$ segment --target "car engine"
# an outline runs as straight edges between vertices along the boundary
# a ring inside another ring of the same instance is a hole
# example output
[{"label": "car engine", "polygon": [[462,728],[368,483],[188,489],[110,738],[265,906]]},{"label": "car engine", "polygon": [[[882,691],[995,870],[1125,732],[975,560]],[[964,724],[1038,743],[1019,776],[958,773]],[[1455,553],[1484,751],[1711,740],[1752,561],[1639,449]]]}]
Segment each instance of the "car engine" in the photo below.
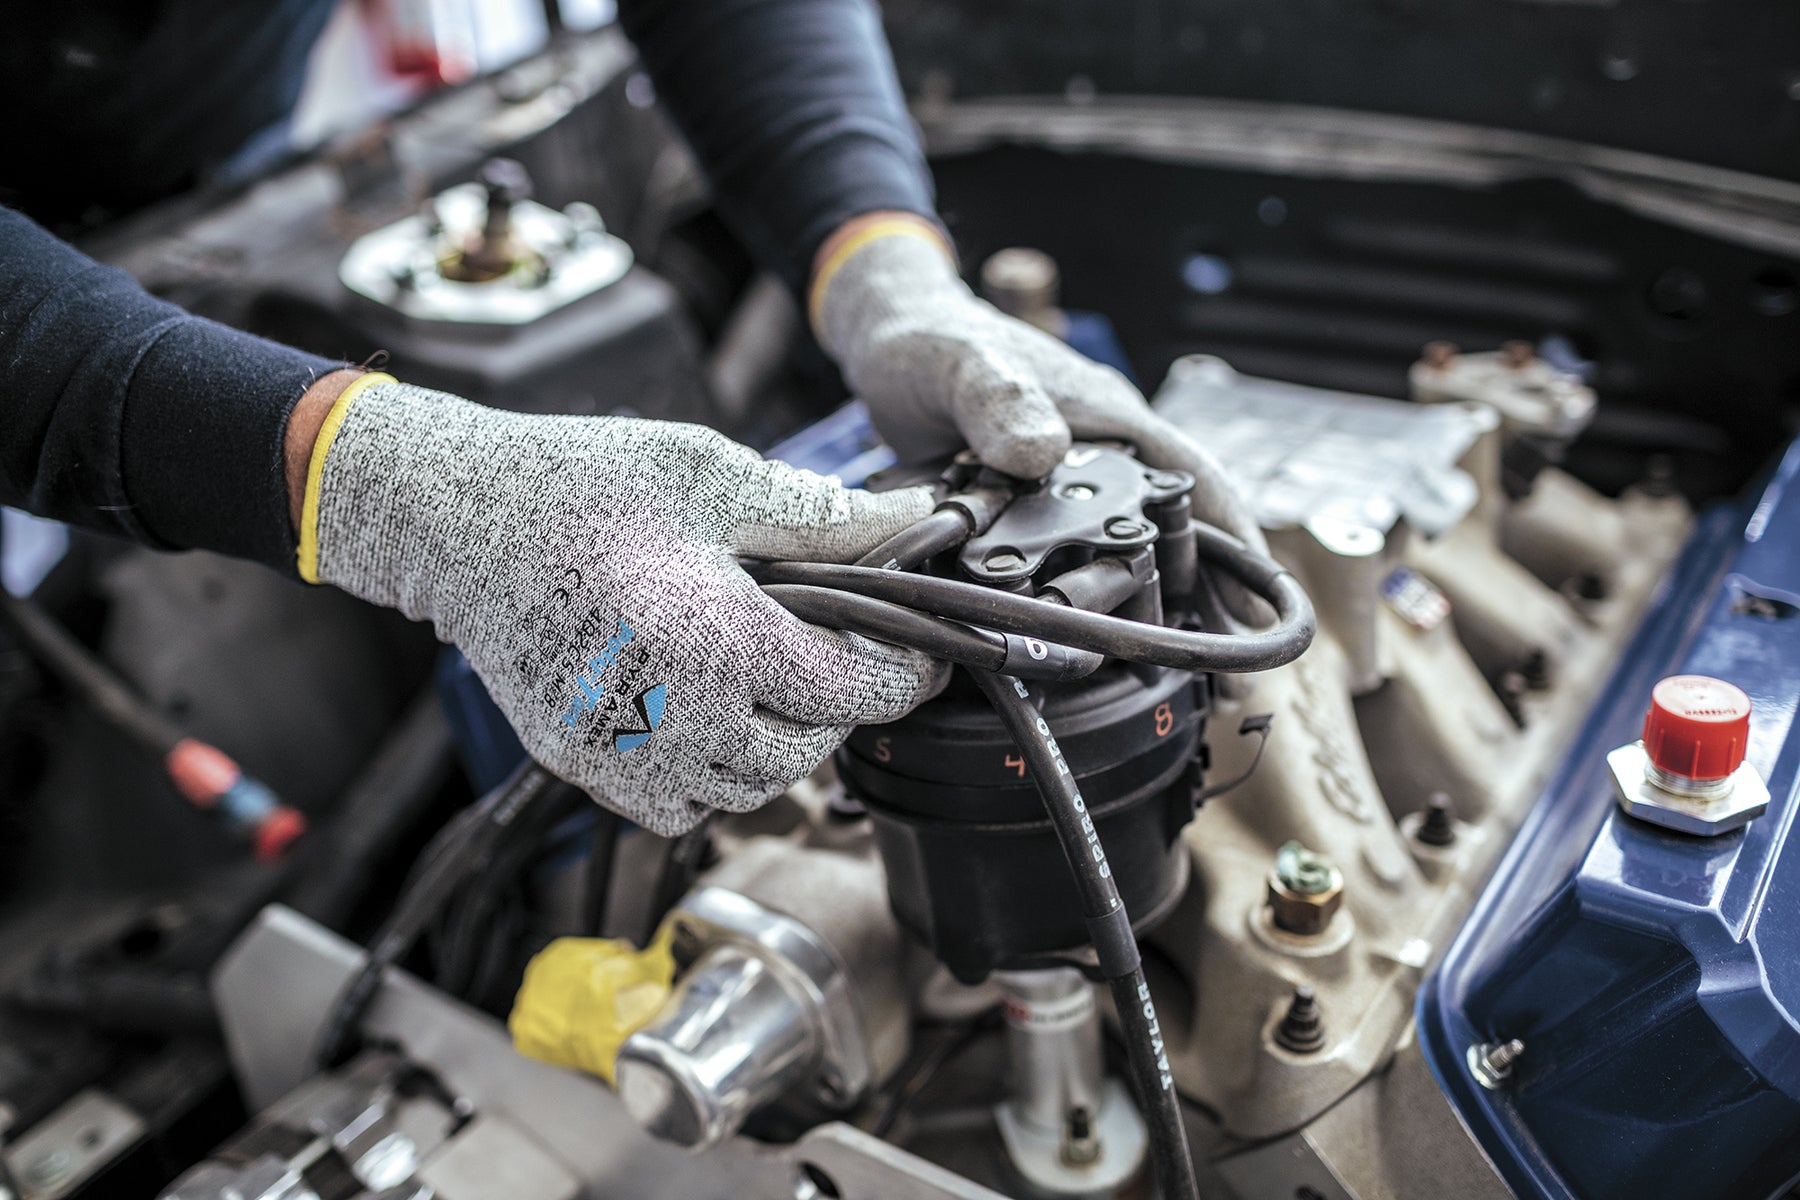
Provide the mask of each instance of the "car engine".
[{"label": "car engine", "polygon": [[[395,614],[208,554],[159,555],[6,513],[7,606],[0,624],[0,1200],[160,1196],[161,1200],[961,1200],[1169,1195],[1158,1157],[1180,1135],[1201,1195],[1259,1200],[1793,1196],[1800,1171],[1800,864],[1787,856],[1800,752],[1800,185],[1737,169],[1446,120],[1229,98],[1096,98],[1092,83],[961,90],[953,17],[899,5],[895,43],[964,263],[988,300],[1134,377],[1159,412],[1213,452],[1267,534],[1268,557],[1192,520],[1191,476],[1147,468],[1125,444],[1078,443],[1045,481],[1000,478],[974,458],[900,466],[809,339],[795,301],[729,236],[621,35],[572,33],[501,73],[440,94],[231,193],[188,196],[95,233],[82,247],[198,313],[353,362],[384,350],[405,378],[495,404],[698,420],[794,464],[875,489],[930,481],[942,503],[880,562],[747,564],[769,593],[806,620],[919,645],[960,665],[946,691],[897,723],[855,729],[828,767],[767,806],[667,840],[624,824],[530,763],[462,658]],[[243,764],[213,812],[184,803],[147,746],[195,738]]]}]

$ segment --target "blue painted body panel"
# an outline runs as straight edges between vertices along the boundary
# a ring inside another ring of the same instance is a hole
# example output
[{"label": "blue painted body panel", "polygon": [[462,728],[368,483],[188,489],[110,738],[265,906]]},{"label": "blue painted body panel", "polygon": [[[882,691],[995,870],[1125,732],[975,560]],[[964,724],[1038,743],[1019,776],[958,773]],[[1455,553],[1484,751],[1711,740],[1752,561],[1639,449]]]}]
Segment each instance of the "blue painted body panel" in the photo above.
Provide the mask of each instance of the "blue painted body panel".
[{"label": "blue painted body panel", "polygon": [[[1503,1176],[1522,1197],[1764,1200],[1800,1175],[1800,844],[1789,837],[1800,800],[1800,614],[1800,443],[1794,444],[1764,486],[1742,502],[1707,513],[1598,703],[1461,932],[1419,995],[1420,1042],[1440,1083]],[[1638,737],[1652,684],[1668,674],[1710,674],[1741,686],[1754,701],[1749,761],[1770,786],[1770,810],[1743,830],[1711,839],[1674,834],[1638,822],[1619,811],[1604,756]],[[1469,1044],[1517,1037],[1527,1046],[1512,1081],[1494,1092],[1476,1085],[1465,1063]]]}]

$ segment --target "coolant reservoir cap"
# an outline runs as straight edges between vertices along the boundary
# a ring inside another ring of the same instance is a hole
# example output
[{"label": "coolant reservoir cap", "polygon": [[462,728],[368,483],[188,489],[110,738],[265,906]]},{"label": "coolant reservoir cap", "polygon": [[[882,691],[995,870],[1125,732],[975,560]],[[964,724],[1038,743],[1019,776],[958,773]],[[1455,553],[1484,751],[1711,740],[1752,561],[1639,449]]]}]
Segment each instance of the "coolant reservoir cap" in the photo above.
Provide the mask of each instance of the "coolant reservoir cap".
[{"label": "coolant reservoir cap", "polygon": [[1728,682],[1702,675],[1669,676],[1655,685],[1643,729],[1643,742],[1650,764],[1669,775],[1690,780],[1714,780],[1730,776],[1745,760],[1752,702],[1744,691]]}]

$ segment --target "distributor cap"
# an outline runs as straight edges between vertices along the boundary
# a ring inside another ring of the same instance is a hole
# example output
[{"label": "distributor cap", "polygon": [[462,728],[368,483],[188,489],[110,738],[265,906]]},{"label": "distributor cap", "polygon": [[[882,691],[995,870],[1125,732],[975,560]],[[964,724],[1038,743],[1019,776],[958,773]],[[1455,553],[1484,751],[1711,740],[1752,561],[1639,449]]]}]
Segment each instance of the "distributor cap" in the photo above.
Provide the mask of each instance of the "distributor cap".
[{"label": "distributor cap", "polygon": [[1123,451],[1100,445],[1075,445],[1038,488],[1017,496],[994,526],[964,543],[958,561],[963,574],[978,583],[1004,585],[1036,576],[1053,553],[1069,547],[1112,553],[1139,550],[1155,542],[1159,529],[1145,507],[1175,501],[1192,490],[1193,477],[1182,471],[1151,469]]}]

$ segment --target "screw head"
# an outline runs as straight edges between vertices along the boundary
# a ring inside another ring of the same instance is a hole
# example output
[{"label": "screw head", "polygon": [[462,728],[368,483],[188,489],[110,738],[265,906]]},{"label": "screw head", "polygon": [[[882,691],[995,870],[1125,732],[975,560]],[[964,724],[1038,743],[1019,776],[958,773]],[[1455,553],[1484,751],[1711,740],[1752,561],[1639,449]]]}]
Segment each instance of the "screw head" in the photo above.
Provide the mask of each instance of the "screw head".
[{"label": "screw head", "polygon": [[1089,485],[1082,483],[1070,483],[1061,488],[1058,493],[1061,498],[1072,501],[1084,501],[1092,499],[1097,491]]},{"label": "screw head", "polygon": [[1016,571],[1026,565],[1023,556],[1015,549],[1008,547],[1001,547],[990,552],[983,560],[982,567],[990,572],[1002,573]]},{"label": "screw head", "polygon": [[1128,540],[1137,538],[1143,535],[1146,529],[1142,522],[1128,517],[1116,517],[1108,520],[1104,526],[1104,532],[1108,537],[1119,540]]},{"label": "screw head", "polygon": [[27,1180],[35,1187],[46,1190],[64,1181],[69,1174],[74,1164],[73,1156],[66,1149],[55,1149],[25,1167],[24,1172]]}]

